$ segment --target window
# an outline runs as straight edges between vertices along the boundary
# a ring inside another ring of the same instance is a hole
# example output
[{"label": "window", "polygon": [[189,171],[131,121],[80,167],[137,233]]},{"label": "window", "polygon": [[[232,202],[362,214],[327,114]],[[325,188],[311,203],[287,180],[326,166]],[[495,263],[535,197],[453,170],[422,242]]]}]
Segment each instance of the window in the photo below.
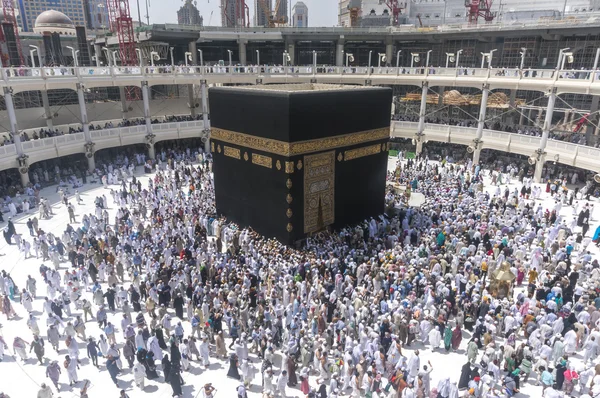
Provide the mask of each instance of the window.
[{"label": "window", "polygon": [[440,14],[434,14],[434,18],[439,19],[440,18]]},{"label": "window", "polygon": [[425,14],[425,18],[428,19],[430,18],[430,14]]}]

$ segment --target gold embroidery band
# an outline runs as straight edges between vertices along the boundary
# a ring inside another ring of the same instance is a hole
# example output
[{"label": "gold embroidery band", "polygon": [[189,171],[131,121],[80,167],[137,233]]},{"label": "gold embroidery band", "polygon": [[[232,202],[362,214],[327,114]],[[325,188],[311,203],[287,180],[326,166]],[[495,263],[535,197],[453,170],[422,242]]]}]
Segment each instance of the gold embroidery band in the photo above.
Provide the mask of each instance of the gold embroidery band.
[{"label": "gold embroidery band", "polygon": [[224,146],[224,155],[230,157],[234,158],[239,160],[241,158],[240,153],[240,149],[235,148],[227,146]]},{"label": "gold embroidery band", "polygon": [[344,160],[347,161],[351,160],[380,153],[381,152],[381,148],[380,144],[376,144],[370,146],[344,151]]},{"label": "gold embroidery band", "polygon": [[267,156],[262,155],[253,153],[252,156],[252,163],[258,165],[269,168],[272,168],[272,158]]},{"label": "gold embroidery band", "polygon": [[237,132],[215,128],[211,128],[211,139],[222,141],[227,143],[287,157],[329,150],[337,148],[358,145],[363,143],[390,138],[390,128],[383,128],[336,136],[319,139],[289,143],[277,140],[263,138]]}]

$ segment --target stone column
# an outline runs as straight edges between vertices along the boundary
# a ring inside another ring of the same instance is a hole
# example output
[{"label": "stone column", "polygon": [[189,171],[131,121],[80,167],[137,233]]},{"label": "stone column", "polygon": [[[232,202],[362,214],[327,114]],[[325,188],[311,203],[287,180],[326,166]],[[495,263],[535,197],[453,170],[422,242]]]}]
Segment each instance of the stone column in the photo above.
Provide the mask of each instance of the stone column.
[{"label": "stone column", "polygon": [[386,52],[385,50],[386,58],[386,65],[388,64],[392,65],[393,58],[394,54],[394,45],[391,37],[387,39],[386,40]]},{"label": "stone column", "polygon": [[195,98],[194,91],[194,86],[193,84],[189,84],[187,85],[188,95],[188,105],[190,112],[190,114],[194,119],[196,116]]},{"label": "stone column", "polygon": [[203,121],[204,125],[203,134],[206,138],[204,145],[204,149],[205,153],[209,153],[210,149],[210,132],[208,114],[208,107],[207,90],[208,92],[206,80],[202,80],[201,83],[202,110]]},{"label": "stone column", "polygon": [[18,127],[16,115],[12,95],[12,89],[9,87],[4,87],[3,92],[10,125],[10,132],[13,139],[18,157],[21,158],[24,166],[21,166],[21,162],[18,158],[19,163],[19,173],[21,177],[21,183],[23,187],[27,186],[30,181],[28,171],[29,166],[23,150],[20,133]]},{"label": "stone column", "polygon": [[590,109],[590,115],[588,119],[592,123],[588,123],[586,130],[586,139],[588,143],[592,143],[592,136],[597,134],[598,129],[594,125],[598,119],[597,114],[599,107],[600,96],[592,96],[592,99]]},{"label": "stone column", "polygon": [[143,80],[142,85],[142,90],[143,108],[146,127],[146,140],[148,148],[148,154],[149,158],[153,160],[156,158],[155,153],[154,141],[154,137],[151,120],[150,107],[149,100],[150,102],[150,96],[148,82]]},{"label": "stone column", "polygon": [[101,67],[101,62],[100,58],[102,54],[102,47],[98,44],[94,44],[94,49],[96,60],[95,58],[96,66],[97,67]]},{"label": "stone column", "polygon": [[542,136],[539,149],[536,152],[537,160],[535,166],[534,180],[536,183],[540,183],[542,179],[543,166],[544,166],[546,154],[545,149],[549,137],[549,133],[551,128],[552,120],[556,98],[556,90],[554,87],[548,97],[548,101],[544,123],[542,132]]},{"label": "stone column", "polygon": [[121,105],[122,120],[127,120],[128,118],[128,111],[129,111],[127,103],[127,99],[125,89],[125,87],[120,85],[119,90]]},{"label": "stone column", "polygon": [[336,46],[336,66],[344,66],[345,64],[344,47],[344,43],[345,41],[342,35],[338,40]]},{"label": "stone column", "polygon": [[[86,143],[86,157],[88,161],[88,167],[89,171],[93,171],[95,168],[95,161],[93,151],[93,144],[90,132],[84,93],[84,87],[82,83],[78,83],[76,87],[77,89],[78,101],[80,109],[83,130]],[[88,145],[91,149],[91,153],[87,151]]]},{"label": "stone column", "polygon": [[542,133],[542,138],[540,144],[540,151],[544,151],[548,140],[551,127],[552,120],[556,98],[556,91],[554,88],[548,97],[548,101],[544,123]]},{"label": "stone column", "polygon": [[479,162],[479,158],[481,153],[481,149],[483,130],[485,125],[485,121],[487,109],[487,105],[489,93],[489,85],[485,84],[482,88],[482,94],[477,128],[476,137],[473,142],[474,146],[473,159],[473,163],[476,164]]},{"label": "stone column", "polygon": [[51,111],[49,101],[48,94],[47,90],[41,90],[42,101],[44,109],[46,122],[48,128],[51,129],[53,128],[53,115]]},{"label": "stone column", "polygon": [[191,41],[188,45],[188,50],[191,54],[192,59],[191,63],[195,65],[198,65],[199,61],[198,62],[198,57],[199,55],[197,49],[197,45],[196,41]]},{"label": "stone column", "polygon": [[428,83],[426,82],[422,84],[422,93],[420,107],[419,115],[419,119],[416,136],[416,154],[419,155],[422,151],[422,147],[425,135],[424,130],[425,118],[427,101],[428,87]]},{"label": "stone column", "polygon": [[291,65],[295,65],[295,41],[287,39],[286,40],[286,48],[289,54],[290,59],[289,64]]},{"label": "stone column", "polygon": [[239,61],[241,65],[246,65],[246,48],[247,40],[243,39],[239,39],[238,41],[239,49]]},{"label": "stone column", "polygon": [[510,91],[509,104],[509,109],[512,109],[511,110],[507,115],[504,122],[511,125],[514,124],[515,120],[515,113],[514,109],[515,109],[517,90],[514,89]]}]

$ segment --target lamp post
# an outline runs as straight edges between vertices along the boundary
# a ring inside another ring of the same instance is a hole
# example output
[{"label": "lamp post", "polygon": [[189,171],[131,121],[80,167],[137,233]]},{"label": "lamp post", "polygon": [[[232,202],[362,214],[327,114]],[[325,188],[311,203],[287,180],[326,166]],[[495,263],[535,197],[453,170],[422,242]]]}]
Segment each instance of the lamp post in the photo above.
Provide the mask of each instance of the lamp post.
[{"label": "lamp post", "polygon": [[492,68],[492,65],[493,53],[497,51],[497,49],[493,49],[489,52],[488,57],[488,68]]},{"label": "lamp post", "polygon": [[460,56],[463,51],[463,49],[461,49],[457,51],[456,61],[455,68],[458,68],[459,66],[459,62]]},{"label": "lamp post", "polygon": [[445,67],[448,68],[449,66],[449,62],[452,61],[453,63],[455,55],[454,53],[446,53],[446,62]]},{"label": "lamp post", "polygon": [[111,61],[110,52],[108,48],[104,47],[101,49],[106,52],[106,56],[107,62],[109,67],[112,66]]},{"label": "lamp post", "polygon": [[72,54],[73,60],[73,65],[76,66],[77,66],[77,62],[75,54],[75,50],[74,48],[70,46],[66,46],[66,48],[70,50]]},{"label": "lamp post", "polygon": [[[30,49],[31,47],[30,54],[32,65],[32,67],[36,67],[35,59],[33,54],[34,54],[36,51],[39,56],[40,54],[39,47],[34,45],[29,45]],[[41,55],[40,57],[40,68],[41,66]]]},{"label": "lamp post", "polygon": [[139,65],[140,67],[144,66],[142,64],[142,57],[141,50],[138,48],[135,49],[138,57]]},{"label": "lamp post", "polygon": [[521,50],[520,54],[521,56],[520,68],[518,69],[522,70],[524,68],[525,58],[527,52],[527,48],[522,47]]},{"label": "lamp post", "polygon": [[113,64],[116,68],[117,64],[117,61],[116,54],[119,52],[115,50],[115,51],[112,52],[113,62]]},{"label": "lamp post", "polygon": [[562,54],[561,69],[562,70],[564,70],[565,61],[567,61],[567,59],[569,63],[572,63],[573,61],[573,52],[565,52]]},{"label": "lamp post", "polygon": [[413,68],[414,62],[418,62],[417,63],[420,61],[419,54],[417,53],[411,53],[411,62],[410,67]]},{"label": "lamp post", "polygon": [[400,55],[402,51],[403,50],[399,50],[397,53],[397,57],[396,68],[399,69],[400,59]]},{"label": "lamp post", "polygon": [[284,51],[283,54],[283,66],[286,67],[288,66],[288,62],[290,61],[290,57],[288,52],[286,51]]},{"label": "lamp post", "polygon": [[257,56],[257,65],[260,66],[260,52],[257,48],[256,52]]},{"label": "lamp post", "polygon": [[426,58],[426,62],[425,67],[427,68],[429,65],[430,55],[433,50],[428,50],[427,53]]},{"label": "lamp post", "polygon": [[564,62],[562,62],[563,58],[563,55],[565,52],[570,50],[570,48],[564,48],[559,51],[559,54],[557,63],[556,67],[558,70],[559,66],[564,65]]},{"label": "lamp post", "polygon": [[190,52],[185,52],[185,65],[186,67],[189,66],[188,61],[192,62],[192,53]]},{"label": "lamp post", "polygon": [[378,68],[382,67],[381,66],[381,61],[385,62],[386,60],[386,54],[384,53],[378,53]]},{"label": "lamp post", "polygon": [[368,65],[369,71],[369,75],[370,73],[371,64],[372,56],[372,51],[369,51]]},{"label": "lamp post", "polygon": [[317,64],[317,54],[316,50],[313,50],[313,74],[316,74]]},{"label": "lamp post", "polygon": [[349,65],[349,62],[354,62],[354,58],[352,53],[347,53],[345,54],[346,56],[346,67],[350,66]]},{"label": "lamp post", "polygon": [[229,65],[231,68],[232,64],[232,51],[228,49],[227,52],[228,52],[229,60]]},{"label": "lamp post", "polygon": [[174,47],[170,47],[170,52],[171,62],[171,66],[174,66]]},{"label": "lamp post", "polygon": [[153,67],[155,66],[154,62],[156,61],[154,60],[159,60],[160,58],[160,57],[158,53],[159,52],[153,51],[150,54],[151,66]]},{"label": "lamp post", "polygon": [[199,53],[200,57],[200,65],[202,68],[203,64],[203,51],[200,49],[196,51],[200,52]]}]

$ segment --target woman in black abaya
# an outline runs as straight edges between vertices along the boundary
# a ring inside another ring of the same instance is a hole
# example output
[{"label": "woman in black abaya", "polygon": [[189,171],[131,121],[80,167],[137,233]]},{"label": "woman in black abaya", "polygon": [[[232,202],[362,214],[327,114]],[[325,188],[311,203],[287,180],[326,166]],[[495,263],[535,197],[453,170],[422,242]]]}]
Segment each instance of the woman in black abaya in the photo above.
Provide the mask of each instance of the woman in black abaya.
[{"label": "woman in black abaya", "polygon": [[468,387],[468,384],[471,379],[471,366],[469,362],[467,362],[462,368],[458,386],[459,389],[463,389]]},{"label": "woman in black abaya", "polygon": [[228,377],[231,377],[237,380],[240,380],[240,375],[238,371],[238,358],[237,356],[234,352],[230,357],[230,363],[229,370],[227,374]]},{"label": "woman in black abaya", "polygon": [[170,382],[171,370],[171,361],[169,360],[169,356],[170,355],[166,354],[163,356],[162,363],[162,367],[164,375],[164,380],[167,384],[168,383]]}]

